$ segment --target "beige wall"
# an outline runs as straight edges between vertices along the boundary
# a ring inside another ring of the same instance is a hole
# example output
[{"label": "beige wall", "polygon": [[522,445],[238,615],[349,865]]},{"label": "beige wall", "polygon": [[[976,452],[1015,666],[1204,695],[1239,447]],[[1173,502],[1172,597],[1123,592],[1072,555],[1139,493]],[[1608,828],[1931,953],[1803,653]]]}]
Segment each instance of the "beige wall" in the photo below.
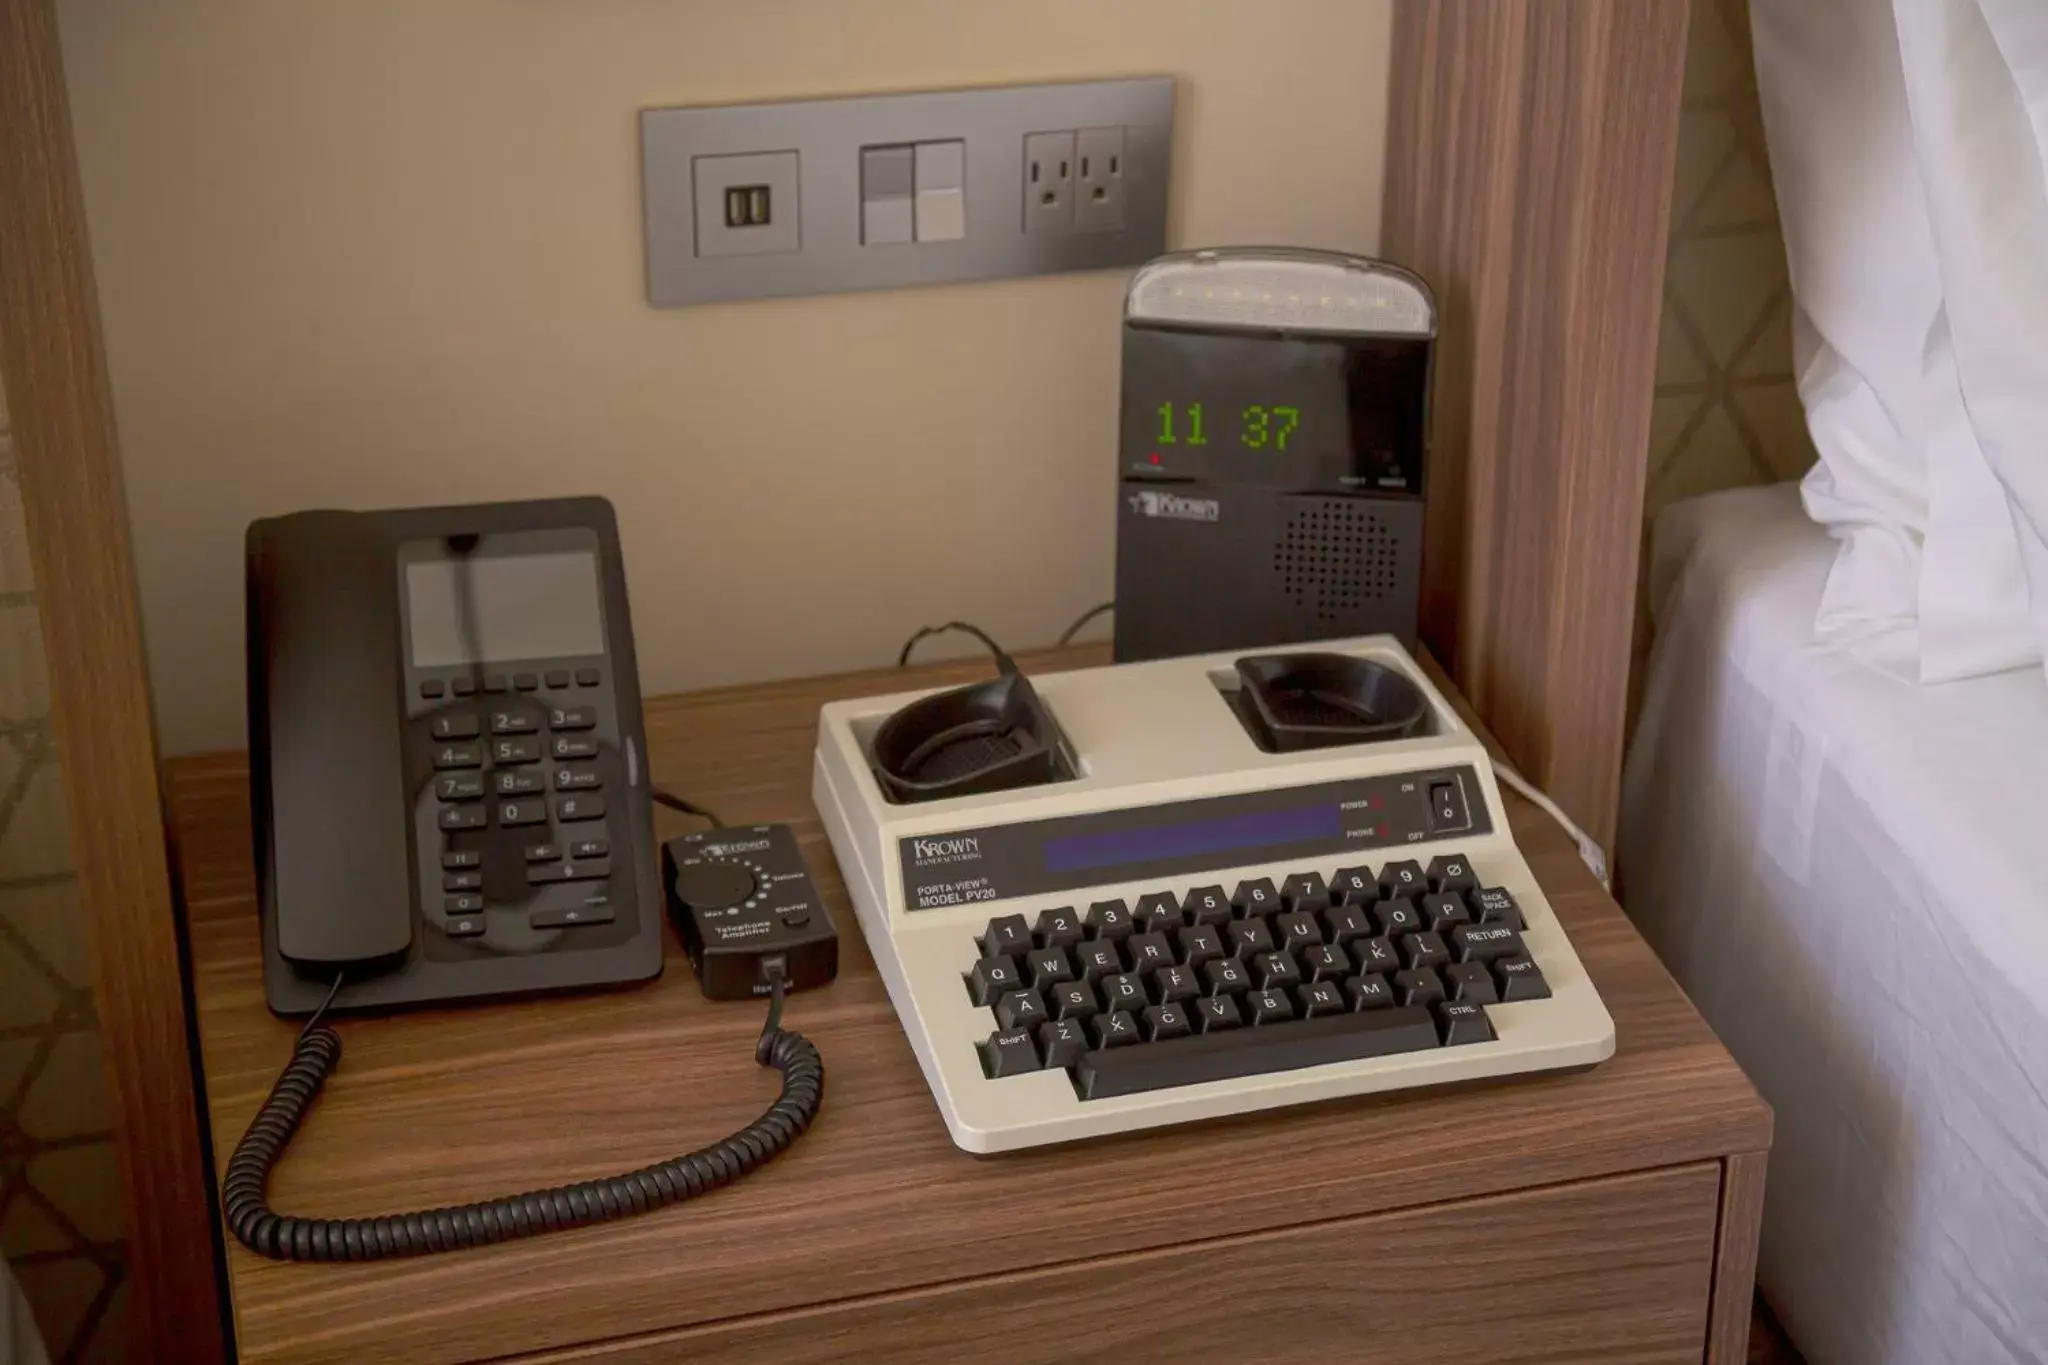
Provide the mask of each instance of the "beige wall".
[{"label": "beige wall", "polygon": [[656,312],[643,304],[635,111],[644,106],[1160,72],[1180,78],[1171,243],[1276,242],[1370,250],[1377,243],[1391,0],[374,0],[63,0],[60,6],[163,738],[173,752],[242,743],[240,536],[251,517],[311,505],[388,505],[600,491],[619,506],[645,683],[657,692],[884,662],[916,624],[964,614],[1018,645],[1044,641],[1111,589],[1117,330],[1123,275],[1112,273]]}]

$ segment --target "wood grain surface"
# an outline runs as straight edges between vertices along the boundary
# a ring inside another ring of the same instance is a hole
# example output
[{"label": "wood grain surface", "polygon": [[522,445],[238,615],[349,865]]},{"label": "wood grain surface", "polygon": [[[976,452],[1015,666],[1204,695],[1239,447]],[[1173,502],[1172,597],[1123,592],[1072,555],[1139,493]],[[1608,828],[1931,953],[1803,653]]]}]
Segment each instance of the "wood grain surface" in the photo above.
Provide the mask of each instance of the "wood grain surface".
[{"label": "wood grain surface", "polygon": [[545,1355],[547,1365],[746,1365],[826,1365],[853,1360],[886,1360],[891,1365],[953,1365],[963,1359],[962,1337],[980,1340],[1003,1365],[1068,1365],[1077,1360],[1149,1362],[1242,1361],[1268,1365],[1422,1365],[1426,1362],[1698,1365],[1720,1170],[1707,1164],[1170,1247],[1116,1260],[1019,1273]]},{"label": "wood grain surface", "polygon": [[129,1333],[138,1360],[203,1362],[221,1359],[224,1333],[178,932],[165,844],[154,735],[117,447],[55,19],[50,0],[0,0],[0,371],[9,399],[72,846],[91,951],[96,1007],[125,1197],[127,1265],[133,1296]]},{"label": "wood grain surface", "polygon": [[1710,1315],[1707,1365],[1742,1365],[1748,1359],[1757,1262],[1763,1214],[1768,1153],[1761,1151],[1732,1154],[1724,1160],[1713,1292]]},{"label": "wood grain surface", "polygon": [[1688,9],[1687,0],[1404,0],[1397,6],[1381,250],[1431,281],[1440,305],[1423,632],[1517,764],[1605,845],[1615,829],[1654,375]]},{"label": "wood grain surface", "polygon": [[[829,1070],[825,1110],[812,1132],[773,1165],[705,1201],[640,1219],[460,1254],[369,1266],[280,1266],[231,1247],[230,1268],[242,1357],[247,1362],[462,1361],[572,1346],[1036,1270],[1720,1158],[1768,1146],[1770,1112],[1555,826],[1518,802],[1510,810],[1516,836],[1617,1023],[1618,1054],[1591,1072],[1447,1094],[1329,1104],[990,1159],[953,1149],[867,953],[808,795],[818,707],[824,702],[985,675],[987,666],[966,663],[740,688],[650,702],[646,719],[654,779],[738,822],[790,821],[842,934],[841,977],[829,987],[792,998],[788,1021],[818,1042]],[[672,938],[668,976],[643,990],[342,1022],[345,1059],[274,1180],[274,1203],[298,1214],[357,1215],[471,1199],[656,1161],[738,1128],[772,1098],[774,1079],[751,1063],[758,1009],[703,1001]],[[289,1054],[295,1027],[270,1016],[262,1000],[244,757],[218,754],[171,764],[172,810],[192,923],[195,981],[217,1152],[223,1161]],[[1022,659],[1038,671],[1099,661],[1099,647]],[[664,812],[664,838],[689,827]]]}]

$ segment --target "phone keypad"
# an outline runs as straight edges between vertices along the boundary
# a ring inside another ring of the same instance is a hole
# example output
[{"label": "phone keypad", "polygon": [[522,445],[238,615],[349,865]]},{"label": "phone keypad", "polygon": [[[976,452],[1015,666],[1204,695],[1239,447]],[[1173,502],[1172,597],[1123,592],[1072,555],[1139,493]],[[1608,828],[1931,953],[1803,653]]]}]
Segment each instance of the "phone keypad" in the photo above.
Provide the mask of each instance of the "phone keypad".
[{"label": "phone keypad", "polygon": [[[538,900],[528,920],[534,930],[613,923],[614,912],[603,884],[611,875],[610,844],[600,823],[607,814],[597,729],[599,708],[556,695],[518,696],[541,688],[543,674],[485,675],[481,689],[496,696],[476,710],[460,706],[438,711],[429,718],[438,825],[451,842],[481,839],[479,832],[495,827],[526,831],[528,842],[516,845],[532,895],[552,886],[578,885],[574,904]],[[442,848],[442,931],[450,938],[477,938],[488,932],[484,863],[484,846]],[[550,694],[571,686],[594,689],[603,681],[599,669],[549,670],[543,677]],[[422,680],[421,697],[471,696],[478,690],[475,677]],[[583,838],[549,838],[550,825],[567,835],[573,827]]]}]

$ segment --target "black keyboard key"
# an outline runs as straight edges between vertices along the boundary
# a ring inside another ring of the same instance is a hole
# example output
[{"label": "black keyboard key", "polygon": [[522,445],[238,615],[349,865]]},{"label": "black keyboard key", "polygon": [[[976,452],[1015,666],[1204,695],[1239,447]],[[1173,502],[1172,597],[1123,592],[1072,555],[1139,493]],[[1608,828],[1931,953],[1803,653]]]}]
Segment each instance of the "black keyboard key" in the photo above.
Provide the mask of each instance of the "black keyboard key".
[{"label": "black keyboard key", "polygon": [[1079,1021],[1091,1017],[1099,1011],[1092,986],[1077,981],[1054,987],[1048,994],[1049,1008],[1055,1019]]},{"label": "black keyboard key", "polygon": [[430,722],[430,733],[435,740],[465,739],[477,737],[480,732],[478,717],[474,713],[465,711],[436,715]]},{"label": "black keyboard key", "polygon": [[445,921],[442,927],[444,933],[451,938],[464,938],[481,936],[485,933],[487,922],[484,916],[479,914],[451,918]]},{"label": "black keyboard key", "polygon": [[614,911],[609,904],[587,904],[535,911],[529,917],[529,927],[535,930],[552,930],[613,923]]},{"label": "black keyboard key", "polygon": [[1476,918],[1483,923],[1503,923],[1519,931],[1525,929],[1526,925],[1522,911],[1512,895],[1502,887],[1481,888],[1467,896],[1467,900]]},{"label": "black keyboard key", "polygon": [[420,681],[418,690],[423,699],[439,699],[445,694],[445,685],[440,679],[428,679]]},{"label": "black keyboard key", "polygon": [[1510,1002],[1550,998],[1551,992],[1540,970],[1530,957],[1523,955],[1496,959],[1491,965],[1499,986],[1499,997],[1502,1002]]},{"label": "black keyboard key", "polygon": [[1361,973],[1390,973],[1400,969],[1402,965],[1394,948],[1392,939],[1378,937],[1356,941],[1350,947]]},{"label": "black keyboard key", "polygon": [[1344,983],[1344,995],[1352,1011],[1388,1009],[1396,1007],[1397,1002],[1393,991],[1384,977],[1375,974],[1362,976]]},{"label": "black keyboard key", "polygon": [[487,693],[502,693],[508,690],[509,684],[507,675],[500,673],[485,674],[483,681],[483,690]]},{"label": "black keyboard key", "polygon": [[1137,1024],[1137,1016],[1129,1012],[1120,1010],[1115,1012],[1098,1015],[1088,1021],[1086,1027],[1097,1048],[1106,1049],[1138,1045],[1142,1041]]},{"label": "black keyboard key", "polygon": [[1044,910],[1039,913],[1033,926],[1033,936],[1040,947],[1067,948],[1083,942],[1086,933],[1073,907],[1059,907]]},{"label": "black keyboard key", "polygon": [[497,739],[491,743],[491,753],[495,764],[506,765],[538,762],[542,756],[539,741],[530,738]]},{"label": "black keyboard key", "polygon": [[598,789],[602,784],[601,774],[595,769],[563,766],[556,769],[554,775],[554,786],[557,791],[585,791]]},{"label": "black keyboard key", "polygon": [[530,886],[579,881],[601,880],[609,877],[611,869],[609,859],[595,859],[547,865],[532,865],[527,868],[527,880]]},{"label": "black keyboard key", "polygon": [[1293,1002],[1285,990],[1275,988],[1255,991],[1244,997],[1244,1009],[1254,1027],[1292,1021],[1295,1013]]},{"label": "black keyboard key", "polygon": [[499,769],[492,774],[493,791],[500,796],[523,795],[537,793],[544,789],[544,775],[540,770],[528,768]]},{"label": "black keyboard key", "polygon": [[451,831],[484,828],[488,822],[488,809],[480,805],[458,805],[444,808],[439,812],[438,825],[443,831]]},{"label": "black keyboard key", "polygon": [[1022,914],[1013,914],[991,920],[977,941],[983,957],[1009,956],[1022,957],[1033,947],[1031,935]]},{"label": "black keyboard key", "polygon": [[1453,853],[1434,857],[1426,870],[1426,880],[1431,891],[1460,895],[1477,887],[1478,883],[1469,860],[1462,854]]},{"label": "black keyboard key", "polygon": [[1089,1054],[1074,1071],[1077,1088],[1084,1099],[1105,1098],[1238,1077],[1439,1047],[1436,1024],[1426,1009],[1396,1009],[1328,1015],[1282,1027],[1227,1032],[1210,1025],[1201,1036],[1146,1048]]},{"label": "black keyboard key", "polygon": [[1089,909],[1085,923],[1091,937],[1111,941],[1123,939],[1135,931],[1135,924],[1127,903],[1121,899],[1094,902]]},{"label": "black keyboard key", "polygon": [[1052,947],[1032,951],[1026,956],[1025,965],[1033,989],[1041,990],[1075,980],[1074,966],[1063,949]]},{"label": "black keyboard key", "polygon": [[1300,954],[1298,959],[1304,976],[1314,982],[1343,980],[1354,973],[1355,968],[1347,949],[1335,944],[1324,944],[1308,950]]},{"label": "black keyboard key", "polygon": [[1084,1026],[1079,1019],[1055,1019],[1040,1025],[1036,1034],[1045,1068],[1063,1068],[1075,1064],[1090,1049]]},{"label": "black keyboard key", "polygon": [[454,850],[445,850],[441,855],[441,865],[446,869],[480,868],[482,858],[480,850],[474,849]]},{"label": "black keyboard key", "polygon": [[475,677],[461,676],[453,679],[450,684],[452,692],[455,696],[465,697],[474,695],[477,689],[477,683]]},{"label": "black keyboard key", "polygon": [[561,855],[559,846],[552,842],[536,842],[524,845],[523,854],[525,861],[532,863],[549,863],[558,861]]},{"label": "black keyboard key", "polygon": [[1135,917],[1141,931],[1162,933],[1178,928],[1183,922],[1179,901],[1171,892],[1155,892],[1141,897],[1136,906]]},{"label": "black keyboard key", "polygon": [[1115,944],[1107,941],[1086,942],[1072,951],[1078,977],[1081,982],[1092,983],[1106,976],[1118,974],[1123,971],[1123,962]]},{"label": "black keyboard key", "polygon": [[1331,903],[1329,888],[1319,872],[1294,873],[1285,879],[1280,889],[1282,902],[1288,910],[1314,912],[1327,908]]},{"label": "black keyboard key", "polygon": [[515,735],[536,733],[539,727],[538,718],[527,712],[512,710],[499,710],[491,713],[490,726],[492,735]]},{"label": "black keyboard key", "polygon": [[477,746],[466,744],[450,744],[437,748],[433,757],[433,768],[441,771],[482,767],[483,753]]},{"label": "black keyboard key", "polygon": [[484,909],[484,901],[481,895],[473,893],[463,893],[445,896],[443,904],[444,913],[451,916],[476,915]]},{"label": "black keyboard key", "polygon": [[1194,1022],[1203,1034],[1207,1034],[1238,1029],[1242,1023],[1241,1015],[1235,998],[1225,995],[1206,997],[1196,1002],[1193,1012]]},{"label": "black keyboard key", "polygon": [[1007,992],[999,999],[995,1008],[998,1023],[1003,1030],[1031,1029],[1048,1020],[1049,1014],[1043,999],[1033,990]]},{"label": "black keyboard key", "polygon": [[1302,1007],[1302,1018],[1312,1018],[1327,1014],[1346,1012],[1347,1006],[1341,984],[1333,979],[1301,986],[1296,993]]},{"label": "black keyboard key", "polygon": [[580,687],[596,687],[600,681],[601,676],[599,668],[586,666],[577,668],[574,673],[576,684]]},{"label": "black keyboard key", "polygon": [[1428,890],[1424,869],[1414,860],[1399,860],[1387,863],[1381,870],[1378,879],[1380,897],[1384,900],[1417,896]]},{"label": "black keyboard key", "polygon": [[1379,884],[1371,868],[1366,866],[1338,868],[1330,883],[1330,892],[1334,904],[1365,906],[1380,900]]},{"label": "black keyboard key", "polygon": [[1372,906],[1371,915],[1379,934],[1387,936],[1397,936],[1419,931],[1424,927],[1420,913],[1414,902],[1407,900],[1391,900]]},{"label": "black keyboard key", "polygon": [[549,710],[548,717],[549,728],[554,731],[586,731],[596,727],[596,711],[590,707],[556,707]]},{"label": "black keyboard key", "polygon": [[563,823],[585,822],[603,818],[606,813],[606,803],[602,797],[590,795],[557,797],[554,802],[555,819]]},{"label": "black keyboard key", "polygon": [[435,782],[436,796],[443,802],[480,798],[483,793],[483,778],[480,772],[455,772],[436,777]]},{"label": "black keyboard key", "polygon": [[1207,962],[1226,956],[1223,940],[1217,927],[1213,925],[1201,925],[1185,929],[1177,936],[1182,961],[1192,967],[1199,967]]},{"label": "black keyboard key", "polygon": [[1401,1005],[1412,1006],[1433,1004],[1445,999],[1445,991],[1441,980],[1434,970],[1426,968],[1404,970],[1394,975],[1392,986]]},{"label": "black keyboard key", "polygon": [[1322,943],[1322,927],[1313,912],[1303,909],[1290,911],[1274,918],[1273,925],[1280,947],[1290,951],[1300,951]]},{"label": "black keyboard key", "polygon": [[588,838],[572,841],[569,850],[569,857],[576,859],[589,859],[607,856],[609,851],[608,840],[601,838]]},{"label": "black keyboard key", "polygon": [[1484,963],[1469,962],[1450,965],[1439,970],[1450,999],[1477,1004],[1491,1004],[1500,1000],[1494,977]]},{"label": "black keyboard key", "polygon": [[1142,1020],[1143,1033],[1146,1042],[1161,1042],[1189,1036],[1193,1030],[1186,1005],[1178,1003],[1164,1003],[1146,1008]]},{"label": "black keyboard key", "polygon": [[974,965],[967,978],[970,997],[977,1006],[991,1007],[1004,995],[1024,988],[1025,984],[1018,963],[1007,956],[983,958]]},{"label": "black keyboard key", "polygon": [[1470,912],[1462,898],[1454,894],[1442,892],[1434,892],[1419,898],[1418,909],[1427,928],[1439,934],[1446,933],[1457,924],[1472,922]]},{"label": "black keyboard key", "polygon": [[1442,1042],[1446,1047],[1493,1041],[1496,1035],[1484,1009],[1475,1003],[1456,1001],[1444,1001],[1433,1006]]},{"label": "black keyboard key", "polygon": [[1174,951],[1163,932],[1146,932],[1134,935],[1126,941],[1124,948],[1130,971],[1134,973],[1149,973],[1158,969],[1175,965]]},{"label": "black keyboard key", "polygon": [[1143,979],[1134,972],[1103,977],[1096,985],[1105,1011],[1138,1013],[1147,1005],[1148,999]]},{"label": "black keyboard key", "polygon": [[1358,939],[1376,936],[1366,909],[1358,905],[1345,905],[1326,912],[1324,916],[1329,942],[1343,944]]},{"label": "black keyboard key", "polygon": [[559,760],[572,760],[592,758],[597,755],[598,745],[592,738],[573,735],[554,735],[548,745],[553,756]]},{"label": "black keyboard key", "polygon": [[1407,936],[1399,941],[1398,947],[1406,967],[1413,968],[1437,968],[1448,964],[1450,960],[1449,950],[1441,936],[1432,932],[1425,931]]},{"label": "black keyboard key", "polygon": [[544,677],[545,685],[552,689],[566,688],[570,684],[571,674],[567,669],[554,669],[545,671]]},{"label": "black keyboard key", "polygon": [[544,801],[537,799],[501,801],[498,806],[498,817],[501,824],[508,827],[538,825],[547,823],[547,809]]},{"label": "black keyboard key", "polygon": [[1457,926],[1450,934],[1450,945],[1457,960],[1489,962],[1499,958],[1526,954],[1526,949],[1520,933],[1503,923]]},{"label": "black keyboard key", "polygon": [[1201,993],[1200,979],[1195,968],[1187,966],[1172,966],[1155,971],[1151,977],[1153,998],[1160,1004],[1184,1002],[1198,998]]},{"label": "black keyboard key", "polygon": [[1030,1034],[1021,1028],[993,1033],[978,1046],[985,1075],[991,1079],[1036,1072],[1041,1066],[1039,1054]]},{"label": "black keyboard key", "polygon": [[1182,901],[1182,909],[1186,922],[1192,925],[1223,925],[1232,918],[1230,903],[1219,884],[1191,889]]},{"label": "black keyboard key", "polygon": [[532,691],[537,689],[541,683],[538,674],[528,672],[515,673],[513,683],[518,690],[525,691]]},{"label": "black keyboard key", "polygon": [[1225,930],[1231,956],[1247,957],[1273,950],[1277,945],[1269,925],[1263,918],[1250,918],[1233,923]]},{"label": "black keyboard key", "polygon": [[1281,909],[1279,894],[1269,877],[1240,881],[1231,898],[1232,907],[1241,915],[1264,915]]},{"label": "black keyboard key", "polygon": [[1208,994],[1212,996],[1240,994],[1252,988],[1251,979],[1243,964],[1232,958],[1223,958],[1205,964],[1200,970]]},{"label": "black keyboard key", "polygon": [[1300,970],[1292,955],[1283,950],[1257,955],[1251,962],[1252,975],[1261,989],[1278,989],[1300,984],[1302,977]]}]

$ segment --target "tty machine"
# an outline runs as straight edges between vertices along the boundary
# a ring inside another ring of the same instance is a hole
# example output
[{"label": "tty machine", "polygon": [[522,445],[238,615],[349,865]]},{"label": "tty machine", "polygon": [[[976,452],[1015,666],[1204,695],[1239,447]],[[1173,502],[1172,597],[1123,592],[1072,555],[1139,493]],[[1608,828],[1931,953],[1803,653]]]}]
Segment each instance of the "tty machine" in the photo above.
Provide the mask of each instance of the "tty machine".
[{"label": "tty machine", "polygon": [[813,792],[869,947],[956,1145],[988,1153],[1337,1097],[1594,1065],[1613,1053],[1614,1025],[1509,833],[1486,751],[1394,638],[1377,635],[1294,653],[1226,652],[1025,677],[1004,657],[998,679],[966,688],[831,704],[821,712]]}]

